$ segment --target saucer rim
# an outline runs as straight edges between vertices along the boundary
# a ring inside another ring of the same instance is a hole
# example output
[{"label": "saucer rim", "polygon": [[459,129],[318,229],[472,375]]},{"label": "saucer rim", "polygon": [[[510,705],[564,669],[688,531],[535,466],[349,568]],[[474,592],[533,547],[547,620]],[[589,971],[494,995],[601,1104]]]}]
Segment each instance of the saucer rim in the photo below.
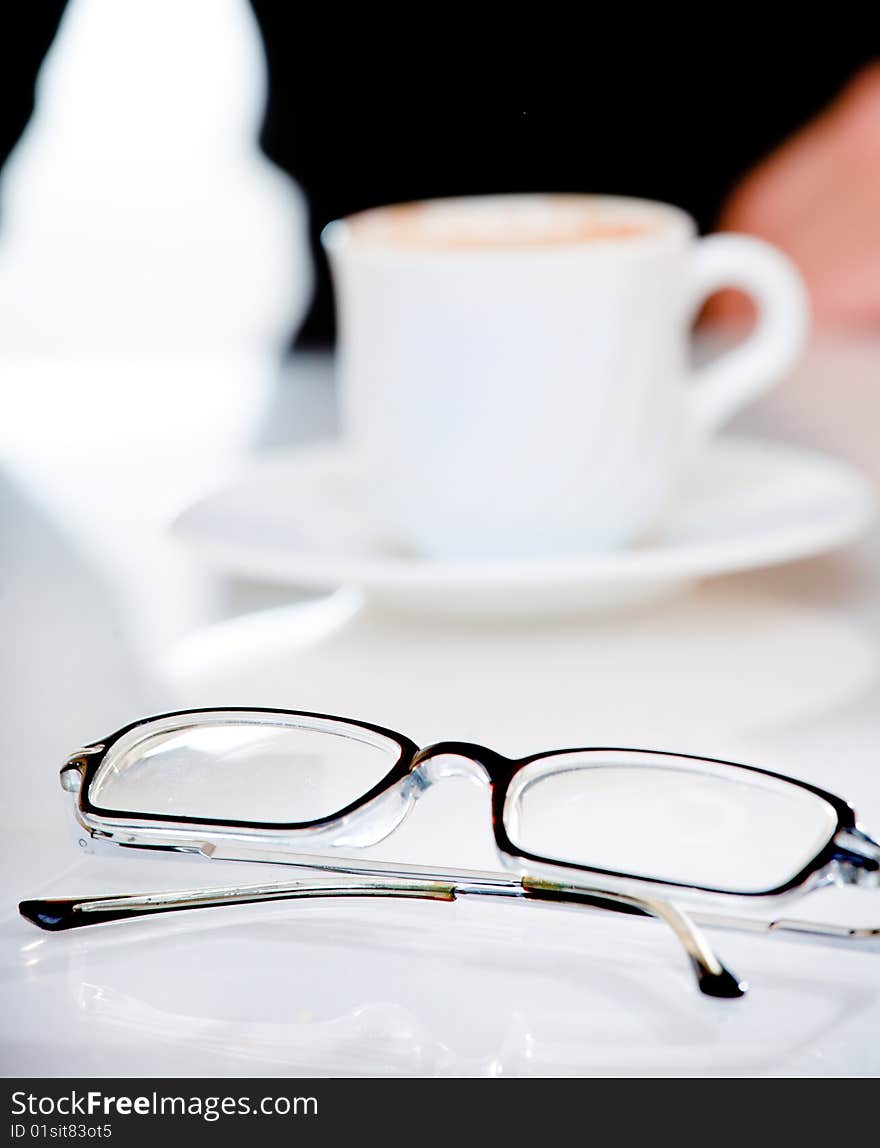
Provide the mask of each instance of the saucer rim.
[{"label": "saucer rim", "polygon": [[375,556],[316,555],[250,541],[243,547],[240,539],[220,539],[197,520],[200,514],[271,468],[318,467],[341,469],[346,466],[346,444],[335,438],[269,452],[248,464],[236,479],[195,501],[172,521],[171,535],[228,572],[259,580],[270,580],[322,589],[354,584],[365,590],[497,586],[524,587],[530,586],[606,584],[612,580],[625,579],[632,584],[659,579],[696,579],[770,567],[839,549],[863,535],[876,515],[878,502],[871,482],[852,465],[824,452],[756,436],[721,436],[707,446],[707,452],[761,450],[785,456],[792,465],[822,467],[841,495],[844,488],[849,505],[823,521],[784,527],[781,536],[753,533],[747,537],[682,543],[663,539],[646,540],[636,548],[599,553],[523,559],[439,559],[426,556]]}]

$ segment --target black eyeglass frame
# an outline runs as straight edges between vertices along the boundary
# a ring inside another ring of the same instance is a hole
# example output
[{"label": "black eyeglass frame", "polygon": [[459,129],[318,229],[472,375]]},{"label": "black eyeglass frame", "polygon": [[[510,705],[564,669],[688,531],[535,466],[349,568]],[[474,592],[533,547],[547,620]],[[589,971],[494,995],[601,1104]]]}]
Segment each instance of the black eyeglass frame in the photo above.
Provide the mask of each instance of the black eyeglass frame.
[{"label": "black eyeglass frame", "polygon": [[[123,841],[125,825],[185,830],[194,826],[223,831],[254,831],[263,840],[293,833],[330,829],[346,818],[366,812],[371,805],[413,779],[417,795],[419,770],[438,757],[456,757],[481,767],[490,786],[492,826],[496,848],[505,863],[578,885],[572,876],[579,873],[595,888],[596,878],[615,887],[646,887],[651,890],[734,898],[752,902],[808,890],[830,882],[862,884],[877,882],[880,869],[876,843],[860,828],[852,806],[839,796],[806,782],[772,771],[722,759],[664,751],[602,746],[576,747],[538,752],[519,758],[509,758],[488,747],[465,741],[443,741],[421,747],[404,735],[381,726],[351,718],[315,712],[261,707],[214,707],[172,711],[137,720],[72,755],[61,770],[63,787],[76,795],[76,820],[92,836],[135,847],[181,849],[181,843]],[[660,758],[674,757],[687,761],[732,768],[794,786],[823,800],[833,811],[837,822],[825,846],[797,873],[783,884],[760,891],[730,890],[588,866],[531,853],[515,845],[505,827],[504,811],[511,783],[522,770],[536,762],[576,753],[631,753]],[[168,719],[240,714],[313,719],[357,728],[392,741],[401,752],[388,773],[365,793],[336,812],[317,819],[295,822],[259,822],[109,809],[92,802],[89,790],[108,754],[122,738],[144,726]],[[407,815],[405,810],[391,831]]]}]

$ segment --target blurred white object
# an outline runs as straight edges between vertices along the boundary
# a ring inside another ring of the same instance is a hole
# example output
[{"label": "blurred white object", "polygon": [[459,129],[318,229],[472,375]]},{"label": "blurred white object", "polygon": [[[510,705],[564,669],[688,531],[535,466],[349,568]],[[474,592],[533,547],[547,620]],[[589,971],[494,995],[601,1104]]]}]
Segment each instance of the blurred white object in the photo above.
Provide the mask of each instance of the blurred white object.
[{"label": "blurred white object", "polygon": [[390,547],[361,515],[356,496],[358,471],[350,453],[343,445],[327,444],[272,456],[258,463],[235,484],[197,503],[179,518],[174,529],[213,562],[237,574],[323,588],[345,585],[365,589],[372,599],[394,609],[488,617],[519,615],[546,616],[629,605],[670,591],[698,578],[777,564],[839,547],[862,533],[872,517],[875,502],[869,484],[850,466],[819,454],[771,442],[730,438],[712,443],[651,538],[630,549],[613,553],[546,559],[440,561],[408,555]]},{"label": "blurred white object", "polygon": [[[129,638],[140,652],[178,632],[175,618],[154,608],[161,585],[176,617],[190,621],[196,603],[210,613],[210,595],[196,573],[160,540],[169,517],[225,477],[234,459],[251,444],[278,372],[278,359],[306,304],[311,279],[303,199],[296,186],[260,153],[257,142],[266,93],[264,56],[252,11],[245,0],[126,0],[72,0],[39,77],[35,114],[3,173],[0,189],[0,348],[3,406],[0,418],[0,458],[29,502],[39,503],[100,575],[122,589]],[[18,580],[8,569],[29,553],[19,520],[9,517],[0,526],[5,582]],[[30,618],[13,599],[9,611]]]},{"label": "blurred white object", "polygon": [[[798,271],[781,252],[752,236],[718,235],[698,240],[694,220],[676,207],[640,199],[576,195],[509,195],[440,200],[368,211],[329,225],[322,236],[332,263],[340,310],[342,426],[357,456],[366,497],[363,510],[404,545],[434,557],[533,558],[613,550],[644,536],[662,514],[703,444],[735,412],[782,378],[802,348],[809,319],[806,293]],[[691,321],[707,298],[726,285],[751,294],[759,311],[756,328],[741,344],[695,369],[688,364]]]},{"label": "blurred white object", "polygon": [[34,117],[3,173],[0,236],[0,349],[4,355],[145,350],[263,352],[280,348],[301,315],[310,287],[303,200],[295,185],[258,151],[257,140],[266,94],[264,58],[254,18],[245,0],[125,0],[72,0],[40,75]]}]

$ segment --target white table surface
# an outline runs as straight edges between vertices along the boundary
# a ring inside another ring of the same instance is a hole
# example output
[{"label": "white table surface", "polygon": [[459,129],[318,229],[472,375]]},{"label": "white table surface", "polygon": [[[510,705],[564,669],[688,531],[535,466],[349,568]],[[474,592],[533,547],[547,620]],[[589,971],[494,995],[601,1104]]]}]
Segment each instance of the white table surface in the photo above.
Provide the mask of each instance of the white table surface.
[{"label": "white table surface", "polygon": [[[415,739],[474,738],[510,752],[606,740],[731,756],[797,775],[847,795],[869,827],[880,827],[878,640],[880,636],[880,533],[839,555],[705,584],[666,603],[611,617],[500,628],[392,618],[357,609],[350,597],[296,603],[288,589],[238,586],[210,573],[165,538],[166,524],[189,500],[224,478],[254,449],[325,433],[333,422],[328,362],[298,359],[279,381],[262,362],[115,358],[64,361],[26,359],[2,364],[12,402],[0,418],[0,539],[2,915],[0,922],[0,1069],[7,1074],[657,1074],[876,1075],[880,1069],[880,955],[717,934],[718,949],[753,988],[742,1002],[710,1002],[694,992],[682,957],[663,929],[651,922],[519,905],[340,902],[213,910],[69,935],[43,935],[18,917],[15,903],[24,896],[147,889],[247,879],[249,867],[143,856],[79,857],[69,833],[57,769],[67,752],[147,712],[197,705],[269,705],[347,713],[403,730]],[[797,373],[737,427],[833,451],[880,480],[880,339],[826,338],[817,342]],[[450,866],[494,867],[484,791],[452,779],[429,794],[378,855]],[[880,895],[839,891],[821,895],[827,913],[880,923]]]}]

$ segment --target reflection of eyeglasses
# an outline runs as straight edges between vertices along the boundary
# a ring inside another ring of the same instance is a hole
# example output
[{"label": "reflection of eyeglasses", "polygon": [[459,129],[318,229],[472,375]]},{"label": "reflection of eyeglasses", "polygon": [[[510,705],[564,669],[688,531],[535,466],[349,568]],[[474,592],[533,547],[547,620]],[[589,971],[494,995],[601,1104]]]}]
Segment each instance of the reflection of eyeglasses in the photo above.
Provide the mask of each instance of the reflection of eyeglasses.
[{"label": "reflection of eyeglasses", "polygon": [[[739,997],[746,989],[720,962],[694,924],[833,941],[880,939],[880,929],[843,927],[796,920],[758,920],[714,911],[721,904],[777,903],[829,884],[880,885],[880,846],[857,825],[853,811],[842,799],[802,782],[752,767],[665,752],[599,748],[557,750],[512,760],[480,745],[449,741],[421,748],[400,734],[363,722],[303,712],[237,708],[184,711],[141,720],[72,755],[61,771],[62,786],[73,794],[81,847],[102,843],[199,854],[216,859],[284,864],[325,874],[312,880],[139,895],[24,901],[21,914],[44,929],[62,930],[156,913],[217,905],[322,896],[398,896],[452,900],[461,895],[479,895],[559,902],[659,918],[670,926],[686,950],[705,995]],[[440,778],[465,775],[489,783],[494,837],[502,863],[520,876],[468,871],[435,872],[424,867],[338,859],[295,852],[302,845],[334,850],[374,845],[400,825],[420,795]],[[693,920],[669,902],[670,896],[695,904]]]}]

